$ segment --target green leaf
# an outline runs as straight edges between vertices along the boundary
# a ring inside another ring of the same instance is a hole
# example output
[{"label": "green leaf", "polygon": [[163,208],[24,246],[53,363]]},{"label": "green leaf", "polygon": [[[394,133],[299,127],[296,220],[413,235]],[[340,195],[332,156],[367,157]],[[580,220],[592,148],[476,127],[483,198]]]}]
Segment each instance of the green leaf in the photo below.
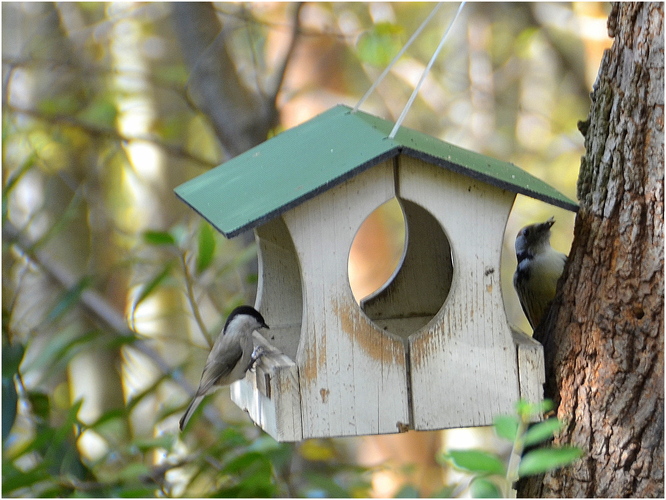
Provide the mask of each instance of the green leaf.
[{"label": "green leaf", "polygon": [[2,437],[3,443],[9,434],[12,428],[16,418],[18,403],[18,396],[13,378],[2,376]]},{"label": "green leaf", "polygon": [[556,418],[550,418],[529,428],[524,437],[524,446],[531,446],[535,444],[540,443],[553,437],[556,432],[562,429],[563,423]]},{"label": "green leaf", "polygon": [[145,242],[149,244],[158,246],[163,245],[175,245],[176,243],[175,239],[171,233],[163,231],[149,231],[151,230],[143,232],[143,238]]},{"label": "green leaf", "polygon": [[33,415],[43,420],[44,421],[48,421],[50,417],[50,401],[48,395],[42,392],[34,391],[30,391],[28,394],[28,400],[29,400]]},{"label": "green leaf", "polygon": [[250,445],[251,441],[243,434],[239,428],[232,427],[228,427],[222,431],[219,436],[221,442],[228,446],[233,447],[239,447],[246,446]]},{"label": "green leaf", "polygon": [[66,94],[58,95],[42,99],[37,106],[41,112],[47,115],[67,115],[76,113],[81,106],[81,101],[71,94]]},{"label": "green leaf", "polygon": [[386,66],[400,50],[402,46],[401,38],[402,28],[398,25],[386,22],[374,24],[372,29],[362,34],[357,44],[357,50],[359,58],[363,61],[378,66]]},{"label": "green leaf", "polygon": [[104,344],[105,347],[110,350],[118,349],[123,346],[131,344],[139,340],[142,340],[142,336],[135,334],[123,334],[106,340]]},{"label": "green leaf", "polygon": [[547,399],[537,403],[530,403],[524,400],[520,400],[517,404],[516,407],[518,415],[525,421],[530,420],[532,417],[542,415],[547,412],[553,409],[554,405],[552,401]]},{"label": "green leaf", "polygon": [[39,432],[35,433],[34,438],[12,454],[12,459],[16,460],[18,458],[28,453],[35,452],[42,454],[46,453],[55,435],[55,430],[47,427],[46,428],[42,427]]},{"label": "green leaf", "polygon": [[498,474],[502,475],[506,472],[504,464],[496,455],[480,450],[449,450],[448,457],[455,467],[472,473],[481,474]]},{"label": "green leaf", "polygon": [[73,439],[64,443],[60,448],[57,459],[55,462],[56,466],[51,469],[61,476],[72,478],[76,478],[81,481],[85,480],[91,473],[89,469],[83,464],[79,451]]},{"label": "green leaf", "polygon": [[512,442],[515,441],[518,432],[519,422],[515,416],[499,416],[494,419],[494,428],[497,435],[502,438],[508,440]]},{"label": "green leaf", "polygon": [[159,496],[156,491],[156,487],[149,487],[133,486],[131,487],[125,487],[119,491],[118,496],[120,498],[142,498],[155,497]]},{"label": "green leaf", "polygon": [[25,352],[25,349],[23,345],[19,343],[12,344],[4,343],[2,347],[2,376],[5,377],[11,378],[17,373]]},{"label": "green leaf", "polygon": [[10,176],[2,190],[2,218],[3,222],[7,219],[8,201],[10,193],[26,173],[33,168],[35,160],[37,156],[34,152],[26,158],[26,159],[19,168],[12,171]]},{"label": "green leaf", "polygon": [[150,475],[151,471],[149,467],[145,464],[140,462],[130,462],[120,470],[117,477],[124,481],[130,481],[138,479],[144,476]]},{"label": "green leaf", "polygon": [[253,464],[258,461],[264,460],[263,454],[256,452],[248,452],[237,457],[230,461],[223,469],[224,472],[233,474],[234,473],[238,473],[244,471]]},{"label": "green leaf", "polygon": [[214,496],[237,497],[257,497],[272,496],[274,490],[271,465],[268,459],[260,453],[254,452],[245,453],[233,459],[223,468],[223,472],[237,478],[238,482],[231,486],[217,491]]},{"label": "green leaf", "polygon": [[98,126],[112,128],[115,126],[118,114],[118,110],[112,96],[102,96],[95,99],[83,110],[79,113],[79,117],[81,120]]},{"label": "green leaf", "polygon": [[58,302],[51,310],[45,320],[47,322],[52,322],[61,317],[76,304],[77,304],[86,288],[91,287],[92,279],[87,276],[82,278],[79,282],[70,289],[66,291],[62,297]]},{"label": "green leaf", "polygon": [[210,266],[214,256],[216,243],[213,228],[207,223],[203,221],[200,225],[198,239],[198,252],[196,266],[197,273],[201,273]]},{"label": "green leaf", "polygon": [[575,447],[563,447],[559,448],[537,449],[529,452],[523,456],[520,463],[518,473],[520,477],[524,477],[539,474],[565,466],[573,462],[583,455],[582,449]]},{"label": "green leaf", "polygon": [[49,445],[49,449],[45,455],[45,461],[50,460],[58,461],[62,459],[61,450],[61,445],[69,439],[74,437],[73,432],[74,425],[78,423],[78,413],[83,403],[82,398],[74,402],[70,408],[65,419],[55,431]]},{"label": "green leaf", "polygon": [[92,429],[94,430],[104,426],[106,424],[115,420],[121,420],[126,418],[128,411],[124,408],[114,408],[116,409],[111,409],[102,414],[97,420],[87,426],[87,429]]},{"label": "green leaf", "polygon": [[475,498],[499,498],[503,496],[501,491],[499,487],[493,482],[485,478],[477,477],[471,483],[470,488],[471,496]]},{"label": "green leaf", "polygon": [[3,343],[2,352],[2,440],[4,441],[9,434],[16,418],[18,405],[18,395],[14,378],[17,373],[25,351],[23,345],[19,343],[13,344]]},{"label": "green leaf", "polygon": [[153,293],[162,282],[170,275],[172,264],[169,262],[167,262],[163,269],[150,281],[143,286],[140,291],[132,307],[131,312],[131,316],[133,317],[136,309],[142,301],[144,301],[149,295]]},{"label": "green leaf", "polygon": [[11,462],[3,462],[2,485],[2,493],[4,497],[9,496],[10,492],[22,488],[26,488],[31,486],[36,483],[43,481],[49,478],[48,472],[42,467],[38,466],[31,470],[25,472],[14,467]]}]

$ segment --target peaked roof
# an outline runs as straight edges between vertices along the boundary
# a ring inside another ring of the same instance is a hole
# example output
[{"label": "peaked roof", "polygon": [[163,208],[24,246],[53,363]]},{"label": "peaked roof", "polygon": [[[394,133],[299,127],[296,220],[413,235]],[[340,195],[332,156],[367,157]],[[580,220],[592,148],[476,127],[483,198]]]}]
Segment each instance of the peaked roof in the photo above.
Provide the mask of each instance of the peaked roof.
[{"label": "peaked roof", "polygon": [[549,185],[512,164],[466,150],[414,130],[401,127],[393,140],[388,138],[394,123],[359,111],[353,113],[350,107],[339,105],[294,128],[288,130],[209,171],[177,187],[175,193],[228,238],[259,225],[385,160],[401,154],[419,158],[439,166],[516,193],[523,194],[572,211],[577,211],[577,204]]}]

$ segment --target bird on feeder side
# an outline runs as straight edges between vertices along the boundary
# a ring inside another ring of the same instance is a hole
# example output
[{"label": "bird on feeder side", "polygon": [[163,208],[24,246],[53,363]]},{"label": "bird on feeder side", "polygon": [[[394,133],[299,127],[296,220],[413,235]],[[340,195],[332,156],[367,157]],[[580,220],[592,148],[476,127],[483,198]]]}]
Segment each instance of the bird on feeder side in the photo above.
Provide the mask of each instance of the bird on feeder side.
[{"label": "bird on feeder side", "polygon": [[546,221],[526,226],[521,229],[516,237],[515,246],[517,261],[517,266],[513,279],[514,286],[523,310],[531,326],[535,329],[544,317],[555,295],[558,280],[562,273],[567,259],[566,255],[553,249],[550,244],[551,228],[556,221],[552,217]]},{"label": "bird on feeder side", "polygon": [[193,413],[200,403],[204,396],[223,386],[229,385],[234,382],[243,378],[246,373],[263,354],[263,350],[254,347],[252,335],[254,331],[263,328],[269,328],[261,314],[252,307],[244,305],[234,309],[229,316],[222,331],[215,341],[205,364],[199,386],[193,399],[179,423],[181,432],[187,424]]}]

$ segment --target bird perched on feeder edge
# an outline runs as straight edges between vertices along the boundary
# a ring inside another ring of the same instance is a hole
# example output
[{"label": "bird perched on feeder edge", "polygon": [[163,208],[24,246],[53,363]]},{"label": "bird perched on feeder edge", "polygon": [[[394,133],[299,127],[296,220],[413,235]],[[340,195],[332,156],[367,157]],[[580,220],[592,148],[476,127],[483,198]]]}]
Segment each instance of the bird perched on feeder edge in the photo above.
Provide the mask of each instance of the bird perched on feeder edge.
[{"label": "bird perched on feeder edge", "polygon": [[558,280],[562,273],[567,259],[566,255],[553,249],[550,245],[551,228],[555,222],[553,216],[547,221],[526,226],[521,229],[516,237],[515,246],[517,261],[517,266],[513,279],[513,283],[523,310],[533,330],[537,327],[545,315],[555,295]]},{"label": "bird perched on feeder edge", "polygon": [[215,341],[206,361],[199,386],[193,399],[179,423],[181,432],[187,424],[193,413],[200,403],[204,396],[223,386],[229,385],[234,382],[243,378],[245,374],[263,354],[263,350],[258,347],[255,351],[252,337],[253,331],[262,328],[269,328],[261,314],[252,307],[246,305],[235,308],[229,315],[222,331]]}]

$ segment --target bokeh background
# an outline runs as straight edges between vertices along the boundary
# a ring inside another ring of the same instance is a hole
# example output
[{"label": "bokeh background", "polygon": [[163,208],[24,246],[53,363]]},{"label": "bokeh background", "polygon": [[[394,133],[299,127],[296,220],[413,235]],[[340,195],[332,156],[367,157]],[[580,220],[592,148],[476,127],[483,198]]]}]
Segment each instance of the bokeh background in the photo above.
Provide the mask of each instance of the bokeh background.
[{"label": "bokeh background", "polygon": [[[3,493],[8,496],[76,495],[91,496],[369,496],[466,494],[465,477],[442,464],[438,454],[445,448],[479,447],[507,454],[509,449],[486,428],[358,438],[311,440],[295,444],[279,444],[258,430],[228,398],[228,388],[215,394],[188,433],[177,433],[177,423],[200,376],[210,337],[216,335],[233,306],[254,301],[256,286],[256,250],[251,234],[227,241],[173,195],[173,187],[221,163],[235,153],[219,138],[209,112],[196,97],[177,8],[171,3],[16,3],[2,3],[3,110],[2,173]],[[473,3],[466,5],[403,124],[444,140],[520,166],[574,199],[583,139],[576,124],[587,117],[590,93],[604,49],[610,46],[606,25],[609,4],[585,3]],[[243,87],[261,95],[276,87],[277,122],[268,136],[296,125],[339,103],[354,106],[435,5],[427,3],[215,3],[212,10],[224,30],[216,39],[229,56],[230,67]],[[349,280],[358,299],[381,287],[397,266],[404,246],[404,221],[397,202],[389,202],[367,217],[350,251]],[[446,4],[361,109],[394,121],[399,115],[459,4]],[[507,229],[502,264],[502,285],[509,321],[530,333],[510,282],[515,264],[512,240],[523,225],[555,215],[552,246],[568,253],[575,214],[518,195]]]}]

